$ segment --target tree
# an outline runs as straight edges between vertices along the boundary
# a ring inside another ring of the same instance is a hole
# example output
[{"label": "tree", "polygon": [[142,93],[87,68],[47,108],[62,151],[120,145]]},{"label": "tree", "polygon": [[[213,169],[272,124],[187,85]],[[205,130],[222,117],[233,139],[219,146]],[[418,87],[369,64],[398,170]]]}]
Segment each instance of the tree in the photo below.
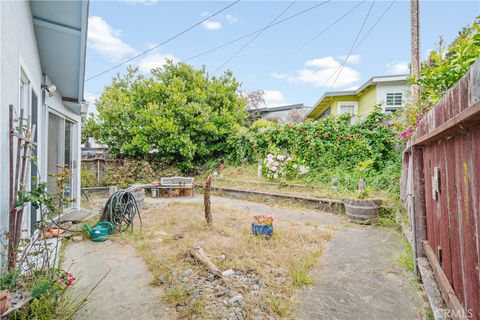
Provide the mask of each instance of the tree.
[{"label": "tree", "polygon": [[300,123],[304,121],[310,109],[306,108],[296,108],[289,111],[286,116],[286,122],[289,123]]},{"label": "tree", "polygon": [[198,70],[187,64],[169,61],[161,68],[153,69],[149,78],[139,74],[137,69],[129,68],[126,75],[122,76],[117,75],[96,102],[98,113],[98,140],[109,146],[109,151],[115,156],[121,155],[132,158],[151,158],[171,165],[175,165],[188,172],[211,159],[218,159],[223,157],[226,151],[225,141],[233,134],[240,129],[246,118],[245,106],[246,100],[237,95],[240,85],[229,71],[218,77],[209,77],[204,68]]},{"label": "tree", "polygon": [[100,127],[98,122],[94,115],[90,114],[89,114],[83,125],[82,129],[81,142],[84,143],[88,142],[88,138],[92,137],[96,139],[98,139],[99,135]]},{"label": "tree", "polygon": [[238,93],[239,96],[246,101],[246,110],[255,110],[265,103],[264,96],[265,92],[262,90],[253,90],[249,91],[245,90],[239,90]]}]

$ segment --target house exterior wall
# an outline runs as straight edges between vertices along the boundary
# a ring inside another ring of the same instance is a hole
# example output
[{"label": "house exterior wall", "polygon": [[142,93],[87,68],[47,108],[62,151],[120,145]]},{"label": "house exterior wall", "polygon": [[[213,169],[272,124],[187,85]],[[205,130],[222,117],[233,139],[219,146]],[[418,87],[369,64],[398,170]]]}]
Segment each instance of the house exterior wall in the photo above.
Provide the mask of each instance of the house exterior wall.
[{"label": "house exterior wall", "polygon": [[[30,82],[31,89],[36,93],[39,102],[38,105],[40,110],[41,104],[41,89],[42,75],[36,40],[33,25],[29,1],[0,1],[0,29],[1,39],[0,46],[1,58],[0,62],[1,66],[0,73],[0,105],[2,109],[0,116],[0,160],[2,164],[0,170],[0,233],[8,229],[9,185],[9,145],[8,140],[9,132],[8,107],[11,103],[18,110],[20,96],[19,91],[19,87],[21,70],[23,69]],[[40,111],[39,116],[40,127],[38,128],[39,132],[43,130]],[[41,149],[41,143],[38,148]]]},{"label": "house exterior wall", "polygon": [[385,113],[386,109],[386,97],[387,93],[402,93],[402,106],[404,106],[410,95],[410,87],[405,80],[405,76],[392,77],[395,78],[403,78],[403,80],[391,79],[393,80],[385,81],[382,77],[370,79],[359,92],[355,90],[348,92],[328,92],[321,98],[319,102],[312,110],[308,117],[313,120],[319,119],[329,107],[332,115],[339,115],[339,106],[342,102],[353,101],[357,101],[358,105],[357,111],[357,115],[364,117],[373,111],[376,105],[380,105]]},{"label": "house exterior wall", "polygon": [[[47,143],[48,131],[48,112],[55,112],[68,119],[76,124],[72,145],[74,149],[73,156],[76,161],[75,175],[76,187],[74,196],[76,200],[76,207],[80,208],[80,165],[79,161],[80,153],[80,142],[81,116],[70,111],[62,102],[61,92],[57,91],[52,98],[44,94],[41,86],[43,82],[50,84],[48,76],[43,75],[35,32],[33,24],[30,2],[26,0],[17,1],[0,1],[0,106],[2,110],[0,114],[0,160],[2,164],[0,168],[0,233],[3,234],[8,228],[9,194],[9,116],[8,108],[11,104],[18,111],[20,103],[20,79],[22,70],[30,82],[29,95],[30,102],[32,90],[37,97],[37,153],[38,172],[43,180],[47,179],[47,167],[48,147]],[[24,226],[30,226],[30,213],[28,209],[24,212]],[[26,172],[31,172],[29,167]]]},{"label": "house exterior wall", "polygon": [[[331,103],[327,106],[326,106],[325,110],[329,107],[331,107],[331,114],[333,115],[337,115],[339,112],[339,103],[343,102],[352,101],[358,101],[358,97],[354,95],[350,96],[338,96],[332,97],[332,99]],[[323,109],[322,112],[324,111]]]},{"label": "house exterior wall", "polygon": [[358,115],[365,116],[372,112],[374,108],[377,103],[377,85],[373,85],[367,88],[359,94],[359,98]]}]

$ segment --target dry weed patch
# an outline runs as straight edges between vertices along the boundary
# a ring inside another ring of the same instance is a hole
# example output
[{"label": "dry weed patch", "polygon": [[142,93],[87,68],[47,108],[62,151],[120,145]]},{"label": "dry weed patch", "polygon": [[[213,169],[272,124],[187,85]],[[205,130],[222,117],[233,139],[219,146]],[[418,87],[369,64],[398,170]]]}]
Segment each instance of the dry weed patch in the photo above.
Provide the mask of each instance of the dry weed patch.
[{"label": "dry weed patch", "polygon": [[[274,236],[269,240],[251,235],[250,225],[254,212],[235,210],[217,205],[213,207],[213,226],[209,227],[204,220],[202,204],[171,203],[162,208],[151,206],[142,211],[143,230],[117,236],[118,240],[132,242],[138,252],[146,261],[153,274],[152,284],[161,286],[164,290],[163,301],[175,307],[180,318],[223,318],[227,317],[235,319],[290,318],[295,292],[299,287],[313,283],[309,273],[321,255],[323,243],[332,237],[332,231],[318,228],[318,226],[278,219],[274,221]],[[210,258],[222,271],[233,269],[234,273],[223,280],[213,276],[203,266],[187,255],[187,250],[192,247],[202,247]]]}]

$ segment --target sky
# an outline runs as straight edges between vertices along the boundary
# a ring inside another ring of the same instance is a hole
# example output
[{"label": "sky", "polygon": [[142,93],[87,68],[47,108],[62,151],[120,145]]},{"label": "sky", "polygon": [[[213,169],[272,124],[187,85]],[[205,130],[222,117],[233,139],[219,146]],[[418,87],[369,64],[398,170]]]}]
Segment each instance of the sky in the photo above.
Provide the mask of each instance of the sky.
[{"label": "sky", "polygon": [[[373,76],[409,73],[410,47],[410,1],[405,0],[387,1],[339,1],[252,1],[242,0],[225,10],[165,44],[127,63],[85,83],[85,97],[90,103],[89,111],[95,113],[95,99],[116,73],[125,73],[126,65],[138,66],[140,71],[147,75],[151,67],[161,67],[167,58],[177,62],[184,61],[198,68],[205,66],[209,74],[218,76],[227,69],[231,70],[244,90],[264,90],[265,107],[299,103],[311,106],[327,91],[354,89]],[[235,1],[169,1],[147,0],[99,1],[90,0],[87,49],[86,80],[133,57],[174,36]],[[434,47],[441,34],[449,44],[464,25],[471,24],[476,16],[480,15],[480,1],[429,1],[420,1],[420,52],[423,60]],[[188,59],[265,27],[270,28],[193,59]],[[293,16],[315,6],[317,7],[298,15]]]}]

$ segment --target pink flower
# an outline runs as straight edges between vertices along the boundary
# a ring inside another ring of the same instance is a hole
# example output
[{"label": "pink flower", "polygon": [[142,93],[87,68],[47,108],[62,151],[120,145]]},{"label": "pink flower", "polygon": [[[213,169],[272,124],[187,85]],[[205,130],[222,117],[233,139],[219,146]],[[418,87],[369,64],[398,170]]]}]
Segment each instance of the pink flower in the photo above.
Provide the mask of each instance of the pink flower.
[{"label": "pink flower", "polygon": [[59,281],[67,286],[73,285],[76,279],[73,275],[73,274],[69,272],[65,272],[65,273],[62,279]]}]

